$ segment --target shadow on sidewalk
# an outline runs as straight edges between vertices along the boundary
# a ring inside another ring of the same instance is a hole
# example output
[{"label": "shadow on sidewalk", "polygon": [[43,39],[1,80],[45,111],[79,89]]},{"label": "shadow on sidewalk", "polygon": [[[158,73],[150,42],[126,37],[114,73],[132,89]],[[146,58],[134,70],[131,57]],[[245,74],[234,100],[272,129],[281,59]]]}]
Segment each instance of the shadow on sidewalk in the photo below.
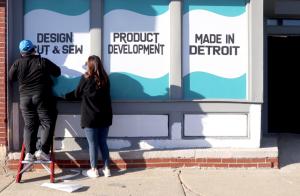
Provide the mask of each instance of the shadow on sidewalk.
[{"label": "shadow on sidewalk", "polygon": [[299,167],[298,165],[296,166],[300,168],[300,135],[298,134],[280,134],[279,137],[279,156],[280,168],[283,168],[292,165],[299,164]]},{"label": "shadow on sidewalk", "polygon": [[[56,183],[60,183],[66,180],[78,181],[83,179],[87,179],[87,177],[83,176],[81,173],[81,169],[62,169],[58,174],[56,171],[55,177],[55,181]],[[23,180],[21,180],[21,183],[28,183],[32,182],[45,181],[49,180],[49,174],[41,173],[37,174],[40,176],[30,178],[26,178],[26,176],[33,174],[36,174],[36,172],[32,171],[34,172],[25,172],[23,175]],[[79,175],[78,173],[79,171]]]}]

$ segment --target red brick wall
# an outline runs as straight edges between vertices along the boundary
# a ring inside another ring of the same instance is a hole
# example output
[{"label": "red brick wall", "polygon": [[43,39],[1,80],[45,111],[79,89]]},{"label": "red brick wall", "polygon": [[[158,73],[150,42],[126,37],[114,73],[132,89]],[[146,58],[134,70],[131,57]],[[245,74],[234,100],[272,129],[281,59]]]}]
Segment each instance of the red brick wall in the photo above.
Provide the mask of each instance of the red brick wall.
[{"label": "red brick wall", "polygon": [[0,146],[6,146],[7,144],[7,114],[6,109],[7,105],[6,100],[6,52],[6,1],[4,0],[0,0]]},{"label": "red brick wall", "polygon": [[[163,167],[174,168],[188,167],[207,168],[272,168],[276,169],[279,168],[278,161],[278,157],[266,157],[264,158],[196,158],[166,158],[146,159],[118,160],[112,160],[111,167],[115,169],[140,168],[159,168]],[[56,160],[56,168],[86,168],[90,167],[89,160]],[[12,170],[16,170],[18,166],[18,160],[8,160],[8,168]],[[35,169],[42,169],[41,165],[35,165]],[[99,160],[99,166],[102,167],[103,163]]]}]

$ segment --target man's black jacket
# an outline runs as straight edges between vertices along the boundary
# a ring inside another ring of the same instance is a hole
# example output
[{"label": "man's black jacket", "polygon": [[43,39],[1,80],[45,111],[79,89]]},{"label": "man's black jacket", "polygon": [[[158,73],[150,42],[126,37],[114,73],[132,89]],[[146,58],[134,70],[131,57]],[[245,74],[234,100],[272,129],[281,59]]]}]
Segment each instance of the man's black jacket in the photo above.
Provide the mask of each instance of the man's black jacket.
[{"label": "man's black jacket", "polygon": [[20,96],[28,96],[38,94],[47,94],[45,95],[51,94],[52,90],[51,91],[52,83],[51,76],[57,77],[60,76],[61,72],[60,68],[48,59],[43,58],[39,55],[32,55],[28,56],[22,57],[15,61],[11,68],[9,72],[9,76],[10,80],[14,81],[18,80],[19,84],[19,88]]}]

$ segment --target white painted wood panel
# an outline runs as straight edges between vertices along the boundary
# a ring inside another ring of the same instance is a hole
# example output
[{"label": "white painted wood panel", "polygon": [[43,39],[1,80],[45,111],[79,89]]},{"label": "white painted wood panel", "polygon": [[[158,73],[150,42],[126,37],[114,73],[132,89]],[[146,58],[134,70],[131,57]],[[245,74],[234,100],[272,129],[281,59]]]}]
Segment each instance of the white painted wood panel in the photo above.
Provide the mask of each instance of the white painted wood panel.
[{"label": "white painted wood panel", "polygon": [[[114,115],[113,124],[110,128],[109,137],[168,137],[168,115]],[[85,137],[84,131],[80,128],[80,115],[58,115],[56,126],[55,137]]]},{"label": "white painted wood panel", "polygon": [[247,136],[247,114],[208,114],[204,115],[192,114],[186,114],[184,117],[184,136],[192,136],[221,137],[228,136],[226,137],[235,136]]}]

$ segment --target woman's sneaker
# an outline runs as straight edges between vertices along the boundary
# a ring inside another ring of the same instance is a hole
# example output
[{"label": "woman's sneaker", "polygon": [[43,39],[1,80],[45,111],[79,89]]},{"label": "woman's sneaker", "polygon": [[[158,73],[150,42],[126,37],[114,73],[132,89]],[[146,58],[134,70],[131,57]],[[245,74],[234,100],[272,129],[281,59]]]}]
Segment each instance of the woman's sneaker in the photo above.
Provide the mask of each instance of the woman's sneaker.
[{"label": "woman's sneaker", "polygon": [[86,170],[82,171],[82,175],[83,175],[90,178],[95,178],[99,177],[99,173],[97,169],[96,170],[94,169],[88,169],[90,170]]},{"label": "woman's sneaker", "polygon": [[26,155],[24,159],[24,161],[32,162],[35,161],[35,156],[34,155],[30,153],[26,153]]},{"label": "woman's sneaker", "polygon": [[39,150],[35,152],[35,156],[37,159],[38,160],[46,161],[50,161],[50,157],[49,154],[44,153],[42,150]]},{"label": "woman's sneaker", "polygon": [[109,168],[108,167],[104,167],[104,169],[102,171],[104,176],[106,177],[110,177],[111,176],[111,172]]}]

